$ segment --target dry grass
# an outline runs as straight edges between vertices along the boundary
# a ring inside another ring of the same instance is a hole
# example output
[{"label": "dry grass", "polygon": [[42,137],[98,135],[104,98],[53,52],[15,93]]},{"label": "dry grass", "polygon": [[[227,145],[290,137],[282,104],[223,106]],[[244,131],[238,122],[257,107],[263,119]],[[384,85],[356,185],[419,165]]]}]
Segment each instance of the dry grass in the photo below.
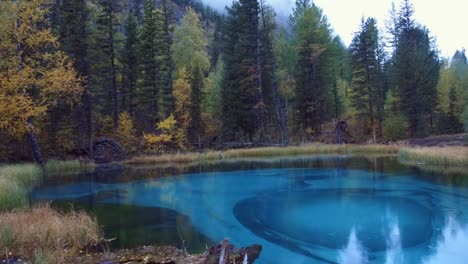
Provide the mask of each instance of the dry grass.
[{"label": "dry grass", "polygon": [[124,162],[126,164],[138,165],[139,164],[153,164],[176,163],[186,163],[210,161],[215,161],[235,159],[246,158],[265,158],[272,157],[293,156],[319,154],[395,154],[399,151],[399,146],[393,145],[340,145],[318,144],[309,144],[302,146],[278,147],[271,147],[244,149],[235,149],[223,151],[209,151],[201,153],[169,154],[154,156],[143,156],[135,157]]},{"label": "dry grass", "polygon": [[399,160],[406,164],[415,165],[448,166],[453,166],[468,167],[468,147],[423,147],[419,148],[402,148],[399,152]]},{"label": "dry grass", "polygon": [[52,209],[48,204],[31,209],[19,210],[0,214],[0,252],[10,252],[14,255],[23,257],[32,262],[39,262],[44,259],[46,263],[69,263],[70,258],[77,256],[84,247],[98,243],[101,238],[97,222],[86,214],[81,212],[73,212],[65,214],[61,214]]}]

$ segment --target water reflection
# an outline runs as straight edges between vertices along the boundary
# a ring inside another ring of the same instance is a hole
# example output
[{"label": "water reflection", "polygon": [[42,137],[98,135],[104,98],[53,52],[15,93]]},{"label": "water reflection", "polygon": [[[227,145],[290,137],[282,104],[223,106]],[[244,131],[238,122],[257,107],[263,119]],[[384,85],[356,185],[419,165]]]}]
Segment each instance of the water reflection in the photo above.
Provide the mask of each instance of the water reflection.
[{"label": "water reflection", "polygon": [[357,238],[355,229],[353,228],[351,231],[346,248],[342,250],[339,254],[338,262],[341,264],[363,264],[368,263],[367,251],[365,249],[361,243]]},{"label": "water reflection", "polygon": [[[468,257],[468,225],[463,227],[455,220],[450,216],[441,236],[437,242],[436,247],[432,249],[432,253],[421,262],[425,264],[463,264],[467,263]],[[339,252],[338,259],[338,264],[364,264],[369,263],[368,252],[359,240],[355,228],[353,228],[349,236],[347,246]],[[385,264],[415,263],[404,258],[401,244],[400,229],[396,221],[391,227],[388,236]]]},{"label": "water reflection", "polygon": [[430,257],[424,260],[423,264],[442,264],[446,263],[455,264],[462,264],[467,263],[468,259],[468,225],[462,227],[457,221],[450,217],[447,224],[443,230],[441,238],[438,240],[437,244]]}]

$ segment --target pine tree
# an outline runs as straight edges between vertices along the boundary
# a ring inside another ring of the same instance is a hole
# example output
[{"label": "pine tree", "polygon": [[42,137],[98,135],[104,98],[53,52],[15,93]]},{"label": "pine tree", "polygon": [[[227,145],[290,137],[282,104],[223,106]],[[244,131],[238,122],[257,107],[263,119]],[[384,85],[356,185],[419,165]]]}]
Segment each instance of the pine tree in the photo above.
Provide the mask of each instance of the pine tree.
[{"label": "pine tree", "polygon": [[277,69],[276,57],[274,51],[273,43],[276,29],[275,14],[273,8],[264,4],[263,0],[260,0],[260,18],[261,24],[260,26],[261,30],[260,43],[261,63],[260,67],[262,79],[262,89],[263,97],[266,108],[267,117],[270,121],[266,123],[275,128],[278,126],[280,129],[280,142],[285,145],[289,140],[286,119],[279,87],[279,83],[276,75]]},{"label": "pine tree", "polygon": [[382,72],[378,54],[379,50],[379,40],[376,20],[369,17],[366,21],[362,20],[361,29],[355,36],[350,47],[352,58],[352,86],[351,105],[357,112],[358,118],[365,121],[366,126],[369,125],[372,131],[372,136],[375,144],[377,136],[378,105],[383,105],[384,100],[383,96],[381,79],[380,78]]},{"label": "pine tree", "polygon": [[142,74],[142,83],[137,95],[138,99],[138,119],[143,125],[144,130],[152,130],[156,122],[157,124],[159,109],[159,90],[158,75],[157,52],[157,27],[155,6],[153,0],[145,0],[144,5],[143,25],[139,36]]},{"label": "pine tree", "polygon": [[167,118],[174,111],[174,101],[172,84],[173,80],[172,73],[174,68],[171,51],[173,25],[173,13],[166,0],[161,0],[160,6],[156,11],[156,56],[157,54],[156,61],[158,65],[159,104],[159,118],[162,120]]},{"label": "pine tree", "polygon": [[[395,56],[396,80],[399,92],[401,109],[405,114],[408,120],[410,136],[422,136],[428,134],[430,129],[432,129],[434,111],[437,104],[437,92],[436,88],[439,78],[440,65],[437,53],[432,46],[427,30],[417,27],[412,28],[404,28],[401,34]],[[406,18],[405,21],[410,19]]]},{"label": "pine tree", "polygon": [[229,17],[227,18],[225,32],[226,39],[224,49],[226,70],[222,95],[223,99],[223,133],[226,140],[234,140],[246,136],[251,142],[256,132],[259,132],[260,138],[263,133],[263,120],[262,116],[263,104],[261,88],[258,56],[259,54],[259,25],[258,16],[259,8],[257,0],[242,0],[238,2],[234,2],[232,7],[228,11]]},{"label": "pine tree", "polygon": [[116,58],[116,41],[115,36],[118,23],[117,14],[120,8],[116,1],[117,0],[101,0],[99,3],[100,11],[98,15],[96,23],[97,25],[97,38],[103,61],[101,61],[102,81],[100,85],[103,90],[104,101],[103,112],[112,116],[114,129],[118,127],[118,119],[119,115],[118,102],[117,73]]},{"label": "pine tree", "polygon": [[293,12],[290,16],[290,22],[293,27],[296,27],[299,21],[304,15],[306,11],[306,10],[310,9],[313,5],[311,0],[296,0],[295,3],[295,5],[293,9]]},{"label": "pine tree", "polygon": [[130,11],[127,16],[124,29],[126,35],[124,47],[121,53],[121,61],[123,66],[121,94],[122,98],[121,107],[122,111],[126,111],[131,117],[135,115],[134,110],[136,102],[135,98],[137,83],[139,76],[139,62],[138,49],[139,45],[138,38],[138,24],[137,17],[134,11]]},{"label": "pine tree", "polygon": [[[89,34],[88,29],[89,11],[85,0],[69,0],[65,1],[56,2],[53,10],[51,10],[53,18],[52,21],[57,33],[59,42],[61,43],[61,49],[69,55],[73,59],[75,68],[83,78],[83,84],[84,88],[80,106],[75,109],[74,118],[70,118],[71,114],[69,108],[63,113],[63,105],[61,110],[57,110],[53,113],[56,117],[51,119],[50,128],[58,126],[57,122],[70,123],[65,126],[75,126],[75,129],[78,133],[77,138],[81,146],[85,141],[89,150],[89,157],[92,158],[92,126],[91,97],[89,89],[89,84],[87,79],[89,75],[90,67],[88,48]],[[54,138],[50,144],[56,145],[56,135],[57,131],[51,131],[50,136]],[[83,138],[84,142],[80,142]]]}]

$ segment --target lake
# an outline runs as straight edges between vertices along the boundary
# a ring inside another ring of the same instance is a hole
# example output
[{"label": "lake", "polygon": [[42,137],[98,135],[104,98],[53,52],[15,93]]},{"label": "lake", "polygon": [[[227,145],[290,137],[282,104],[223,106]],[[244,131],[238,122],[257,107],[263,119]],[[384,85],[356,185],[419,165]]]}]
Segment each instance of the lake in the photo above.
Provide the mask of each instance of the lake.
[{"label": "lake", "polygon": [[102,169],[90,174],[54,176],[49,178],[31,193],[31,199],[36,202],[52,200],[54,206],[62,209],[77,208],[87,210],[96,216],[107,238],[117,237],[113,247],[122,248],[149,244],[185,247],[189,252],[198,253],[225,238],[240,247],[257,243],[263,246],[261,257],[256,263],[273,264],[296,263],[465,263],[468,258],[468,176],[463,170],[452,173],[448,170],[428,171],[402,165],[393,157],[312,156],[285,158],[270,160],[245,160],[186,166],[149,167],[145,166]]}]

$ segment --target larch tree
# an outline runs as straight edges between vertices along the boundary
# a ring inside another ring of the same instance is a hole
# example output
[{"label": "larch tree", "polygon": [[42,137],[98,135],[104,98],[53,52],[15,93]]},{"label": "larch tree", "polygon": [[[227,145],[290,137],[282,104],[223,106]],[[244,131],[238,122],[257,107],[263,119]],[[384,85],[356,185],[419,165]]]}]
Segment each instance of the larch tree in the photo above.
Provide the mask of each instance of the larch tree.
[{"label": "larch tree", "polygon": [[82,82],[73,66],[72,62],[63,52],[59,51],[59,41],[54,37],[46,19],[49,9],[49,3],[44,0],[18,1],[8,0],[0,2],[0,16],[2,20],[0,28],[0,84],[0,129],[13,136],[22,137],[26,134],[28,135],[36,162],[43,164],[43,158],[35,132],[35,121],[44,116],[48,110],[63,102],[67,104],[72,105],[79,101],[83,91]]},{"label": "larch tree", "polygon": [[[188,139],[192,142],[196,142],[200,145],[202,132],[201,115],[202,93],[205,73],[210,69],[210,60],[206,51],[207,45],[207,40],[198,15],[191,7],[184,16],[180,25],[175,28],[172,49],[175,66],[177,70],[184,69],[190,80],[190,92],[191,108],[189,109],[191,117],[191,123],[188,132],[189,136]],[[175,98],[176,102],[179,99]]]},{"label": "larch tree", "polygon": [[323,14],[322,10],[313,4],[311,7],[306,9],[302,16],[298,17],[296,28],[296,34],[298,49],[298,57],[295,75],[296,86],[295,97],[295,117],[296,125],[302,135],[303,140],[305,135],[320,134],[322,125],[333,112],[328,107],[330,104],[330,92],[334,84],[335,80],[333,65],[333,58],[330,47],[331,45],[331,32],[326,18]]},{"label": "larch tree", "polygon": [[189,77],[185,68],[180,68],[177,74],[178,78],[175,80],[173,85],[174,89],[175,107],[175,116],[178,123],[183,132],[184,143],[185,142],[190,128],[191,122],[191,112],[192,108],[191,91],[191,87]]}]

